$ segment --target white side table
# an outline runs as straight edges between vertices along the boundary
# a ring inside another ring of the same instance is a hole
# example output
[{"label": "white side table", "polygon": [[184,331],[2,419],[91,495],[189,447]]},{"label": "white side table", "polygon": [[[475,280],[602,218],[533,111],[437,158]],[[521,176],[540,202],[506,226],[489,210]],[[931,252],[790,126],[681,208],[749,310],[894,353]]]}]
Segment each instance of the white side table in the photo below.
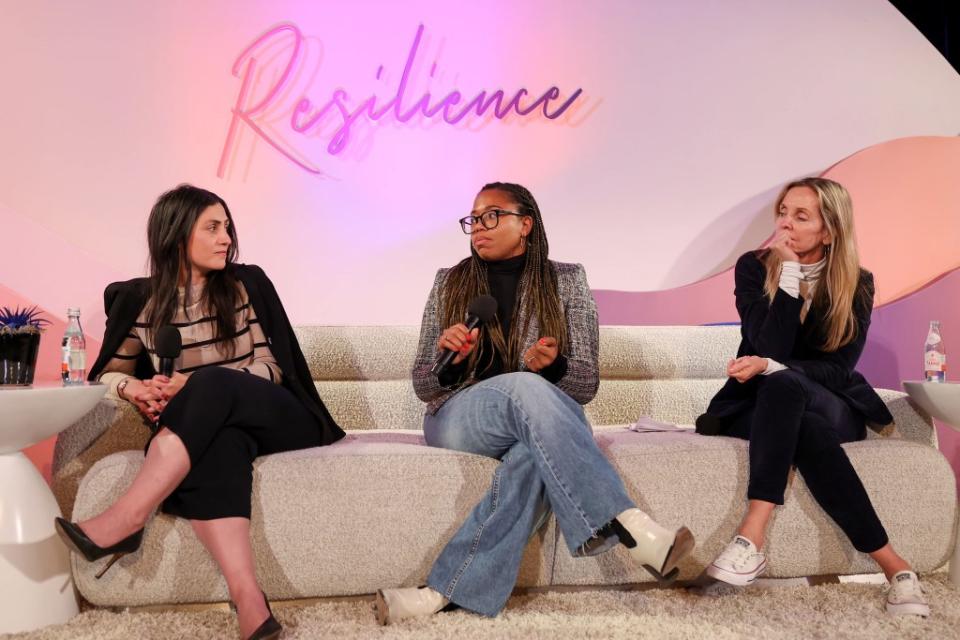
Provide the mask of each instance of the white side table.
[{"label": "white side table", "polygon": [[0,634],[32,630],[46,625],[66,622],[79,612],[71,579],[68,551],[54,532],[54,518],[61,515],[58,504],[42,476],[21,450],[60,432],[89,412],[105,394],[106,386],[97,383],[74,386],[35,385],[28,387],[0,386],[0,587]]},{"label": "white side table", "polygon": [[[955,430],[960,431],[960,384],[912,381],[905,381],[901,384],[912,400],[934,418],[939,420]],[[949,577],[952,584],[960,587],[960,534],[958,536],[949,569]]]}]

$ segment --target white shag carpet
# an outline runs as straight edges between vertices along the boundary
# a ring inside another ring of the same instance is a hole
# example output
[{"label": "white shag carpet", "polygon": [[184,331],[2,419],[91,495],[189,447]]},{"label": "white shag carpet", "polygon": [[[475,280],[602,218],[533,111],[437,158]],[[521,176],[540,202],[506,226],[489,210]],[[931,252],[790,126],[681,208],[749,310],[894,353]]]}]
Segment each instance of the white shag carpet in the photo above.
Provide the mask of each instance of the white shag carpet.
[{"label": "white shag carpet", "polygon": [[[960,590],[950,585],[944,572],[925,576],[924,583],[933,612],[929,619],[888,616],[883,609],[885,586],[870,584],[826,584],[818,586],[753,587],[741,590],[716,586],[703,590],[679,588],[664,589],[555,591],[514,596],[498,618],[488,619],[462,611],[445,613],[384,628],[376,625],[372,599],[356,599],[274,607],[276,616],[286,629],[282,637],[289,640],[323,638],[349,640],[354,638],[441,639],[539,638],[708,639],[773,638],[783,640],[821,638],[887,638],[960,639]],[[6,637],[27,640],[112,640],[186,638],[203,639],[238,638],[234,616],[226,610],[199,611],[133,612],[87,611],[66,624]]]}]

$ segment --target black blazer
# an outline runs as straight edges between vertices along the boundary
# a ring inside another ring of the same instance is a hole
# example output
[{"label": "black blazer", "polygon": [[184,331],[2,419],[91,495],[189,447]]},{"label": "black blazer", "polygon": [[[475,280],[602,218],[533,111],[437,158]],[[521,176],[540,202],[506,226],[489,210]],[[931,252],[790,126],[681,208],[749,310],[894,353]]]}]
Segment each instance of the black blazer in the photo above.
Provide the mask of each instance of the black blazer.
[{"label": "black blazer", "polygon": [[[326,445],[338,440],[345,435],[325,407],[318,394],[305,359],[275,288],[262,269],[254,265],[233,264],[228,266],[246,289],[250,302],[259,321],[274,357],[283,372],[282,385],[291,391],[315,417],[322,435],[321,442]],[[96,380],[129,333],[146,303],[149,295],[149,280],[145,277],[109,284],[104,293],[105,310],[107,315],[106,327],[101,351],[88,376],[89,381]],[[142,379],[152,378],[156,371],[145,349],[140,354],[135,364],[135,377]]]},{"label": "black blazer", "polygon": [[[736,356],[755,355],[773,359],[806,376],[842,398],[876,430],[894,421],[885,404],[861,374],[854,369],[863,349],[870,323],[874,293],[873,276],[861,268],[858,290],[854,303],[858,329],[856,339],[834,352],[823,352],[819,346],[822,342],[825,310],[813,304],[804,321],[800,323],[800,314],[804,301],[778,289],[771,304],[764,291],[766,269],[762,259],[765,251],[751,251],[740,257],[735,268],[735,290],[736,306],[741,319],[742,340]],[[719,418],[730,416],[752,404],[760,375],[743,384],[731,377],[710,402],[706,414]]]}]

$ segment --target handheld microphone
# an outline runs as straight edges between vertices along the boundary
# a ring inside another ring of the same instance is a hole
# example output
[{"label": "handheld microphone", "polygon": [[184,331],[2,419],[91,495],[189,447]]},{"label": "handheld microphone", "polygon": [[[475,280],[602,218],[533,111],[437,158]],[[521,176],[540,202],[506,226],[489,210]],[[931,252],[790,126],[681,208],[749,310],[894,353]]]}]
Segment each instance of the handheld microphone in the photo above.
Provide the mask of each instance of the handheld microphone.
[{"label": "handheld microphone", "polygon": [[160,328],[157,332],[155,338],[155,352],[159,360],[159,374],[168,377],[172,376],[174,372],[174,360],[180,356],[182,348],[182,344],[181,335],[178,329],[169,325]]},{"label": "handheld microphone", "polygon": [[[482,295],[472,300],[468,308],[465,323],[469,332],[478,326],[491,320],[496,313],[497,309],[497,303],[496,299],[489,295]],[[450,364],[458,352],[448,349],[444,349],[439,356],[430,372],[439,376]]]}]

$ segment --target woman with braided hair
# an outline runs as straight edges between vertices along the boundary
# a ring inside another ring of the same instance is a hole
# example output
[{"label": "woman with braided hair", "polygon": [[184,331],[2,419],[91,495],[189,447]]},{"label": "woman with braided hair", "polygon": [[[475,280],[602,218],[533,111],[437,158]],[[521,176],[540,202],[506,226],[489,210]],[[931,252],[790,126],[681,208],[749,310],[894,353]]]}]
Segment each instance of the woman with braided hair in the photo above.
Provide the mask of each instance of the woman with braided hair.
[{"label": "woman with braided hair", "polygon": [[[514,587],[525,545],[552,509],[572,555],[598,555],[619,543],[627,546],[633,559],[662,581],[675,577],[678,563],[694,549],[694,539],[688,528],[666,529],[636,507],[616,472],[597,446],[581,405],[593,399],[599,385],[597,312],[582,266],[549,261],[547,240],[539,209],[530,191],[519,185],[499,182],[485,185],[474,201],[473,212],[459,221],[470,240],[471,254],[455,266],[438,272],[424,311],[418,353],[412,374],[415,392],[427,405],[423,431],[428,444],[500,459],[490,489],[442,551],[423,588],[382,589],[377,595],[377,615],[381,624],[436,613],[452,604],[492,618],[502,609]],[[470,302],[480,295],[491,295],[497,300],[497,313],[487,325],[469,330],[463,321]],[[451,366],[435,374],[430,370],[442,350],[456,352]]]}]

